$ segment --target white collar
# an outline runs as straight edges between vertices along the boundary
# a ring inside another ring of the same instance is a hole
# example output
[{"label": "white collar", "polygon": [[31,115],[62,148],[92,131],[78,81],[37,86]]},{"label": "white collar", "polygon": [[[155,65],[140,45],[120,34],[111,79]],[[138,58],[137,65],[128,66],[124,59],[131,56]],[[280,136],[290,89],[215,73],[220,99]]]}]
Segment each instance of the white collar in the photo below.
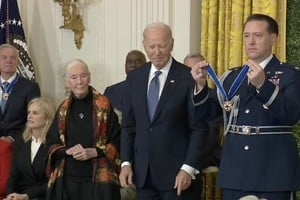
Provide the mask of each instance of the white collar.
[{"label": "white collar", "polygon": [[[173,60],[171,56],[168,62],[167,62],[165,66],[164,66],[160,69],[159,70],[160,71],[161,71],[164,76],[167,77],[169,71]],[[158,69],[153,65],[153,63],[151,64],[150,75],[149,73],[150,77],[153,77],[155,72],[158,71]]]},{"label": "white collar", "polygon": [[17,74],[16,73],[7,80],[4,80],[2,77],[1,75],[1,83],[6,82],[10,83],[16,78]]},{"label": "white collar", "polygon": [[272,53],[271,55],[264,60],[260,63],[258,64],[264,69],[269,62],[273,57]]},{"label": "white collar", "polygon": [[31,138],[31,141],[36,143],[41,144],[41,139],[39,138],[35,138],[33,135]]}]

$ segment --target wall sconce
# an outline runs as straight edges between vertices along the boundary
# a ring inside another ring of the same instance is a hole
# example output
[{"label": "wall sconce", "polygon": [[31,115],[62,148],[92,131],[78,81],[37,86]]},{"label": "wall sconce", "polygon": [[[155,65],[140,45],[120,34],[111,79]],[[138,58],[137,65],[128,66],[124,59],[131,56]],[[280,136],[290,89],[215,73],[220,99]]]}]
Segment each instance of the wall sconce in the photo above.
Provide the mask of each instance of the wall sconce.
[{"label": "wall sconce", "polygon": [[79,10],[77,4],[77,0],[54,0],[54,2],[58,2],[61,7],[62,5],[62,15],[64,18],[64,23],[60,28],[73,30],[72,31],[74,32],[74,39],[77,49],[80,49],[82,45],[82,40],[84,36],[84,32],[85,28],[83,24],[82,18],[79,13]]}]

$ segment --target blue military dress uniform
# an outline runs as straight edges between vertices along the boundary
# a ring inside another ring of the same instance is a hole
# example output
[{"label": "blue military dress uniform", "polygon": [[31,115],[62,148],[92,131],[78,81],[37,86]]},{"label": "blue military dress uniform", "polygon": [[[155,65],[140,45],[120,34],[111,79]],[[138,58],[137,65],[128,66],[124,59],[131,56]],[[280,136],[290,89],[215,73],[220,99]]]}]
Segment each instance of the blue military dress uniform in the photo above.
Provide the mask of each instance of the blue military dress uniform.
[{"label": "blue military dress uniform", "polygon": [[[300,118],[300,71],[296,68],[292,66],[281,62],[274,55],[265,68],[266,81],[259,90],[247,82],[249,81],[246,76],[235,94],[236,101],[230,111],[224,112],[227,123],[228,133],[227,131],[221,159],[220,168],[217,180],[217,185],[223,189],[246,191],[267,192],[274,192],[295,191],[300,189],[300,162],[295,138],[292,133],[292,127]],[[231,69],[223,81],[223,86],[226,92],[230,90],[229,89],[243,67]],[[193,100],[198,103],[199,96]],[[220,99],[220,106],[224,103]],[[206,96],[202,94],[200,99]],[[206,109],[202,107],[201,110]]]}]

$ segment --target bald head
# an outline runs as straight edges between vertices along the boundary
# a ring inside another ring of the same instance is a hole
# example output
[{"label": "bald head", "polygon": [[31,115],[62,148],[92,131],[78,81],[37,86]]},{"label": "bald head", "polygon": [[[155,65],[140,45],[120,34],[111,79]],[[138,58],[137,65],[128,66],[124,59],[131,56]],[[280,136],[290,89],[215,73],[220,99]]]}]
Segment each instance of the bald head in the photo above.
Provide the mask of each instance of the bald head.
[{"label": "bald head", "polygon": [[135,69],[145,64],[146,62],[146,58],[143,52],[136,50],[132,50],[127,54],[125,64],[125,70],[126,74],[130,71]]}]

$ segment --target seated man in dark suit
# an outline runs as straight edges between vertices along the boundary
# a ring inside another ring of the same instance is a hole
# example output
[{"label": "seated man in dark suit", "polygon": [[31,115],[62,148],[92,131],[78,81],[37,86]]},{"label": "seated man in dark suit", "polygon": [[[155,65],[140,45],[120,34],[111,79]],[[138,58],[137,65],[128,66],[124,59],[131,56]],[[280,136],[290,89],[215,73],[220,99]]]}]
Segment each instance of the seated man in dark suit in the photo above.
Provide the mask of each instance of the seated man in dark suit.
[{"label": "seated man in dark suit", "polygon": [[18,51],[15,47],[8,44],[2,44],[0,47],[0,70],[1,74],[0,79],[0,103],[1,107],[0,112],[0,137],[1,149],[6,148],[3,150],[7,151],[6,158],[1,158],[0,167],[2,173],[6,174],[5,176],[0,175],[0,181],[1,185],[0,190],[0,196],[3,195],[4,190],[6,185],[7,178],[7,170],[10,168],[11,152],[12,147],[10,147],[13,143],[17,144],[21,137],[27,118],[27,105],[31,99],[35,97],[40,96],[40,90],[38,84],[20,76],[17,72],[17,67],[19,64],[19,56]]},{"label": "seated man in dark suit", "polygon": [[1,88],[0,92],[1,96],[0,129],[0,139],[5,141],[12,142],[17,141],[17,139],[21,137],[26,121],[27,113],[27,105],[32,98],[40,96],[40,90],[38,84],[34,82],[20,76],[17,72],[17,67],[19,64],[19,57],[18,50],[14,47],[8,44],[2,44],[0,47],[0,56]]},{"label": "seated man in dark suit", "polygon": [[[122,96],[123,98],[126,85],[125,87],[125,81],[122,81],[106,88],[104,92],[104,95],[108,97],[114,108],[118,110],[119,111],[121,111],[122,103]],[[126,74],[130,71],[135,69],[145,64],[146,63],[146,59],[144,54],[143,53],[143,52],[136,50],[132,50],[127,54],[126,59],[125,66],[125,70]]]}]

